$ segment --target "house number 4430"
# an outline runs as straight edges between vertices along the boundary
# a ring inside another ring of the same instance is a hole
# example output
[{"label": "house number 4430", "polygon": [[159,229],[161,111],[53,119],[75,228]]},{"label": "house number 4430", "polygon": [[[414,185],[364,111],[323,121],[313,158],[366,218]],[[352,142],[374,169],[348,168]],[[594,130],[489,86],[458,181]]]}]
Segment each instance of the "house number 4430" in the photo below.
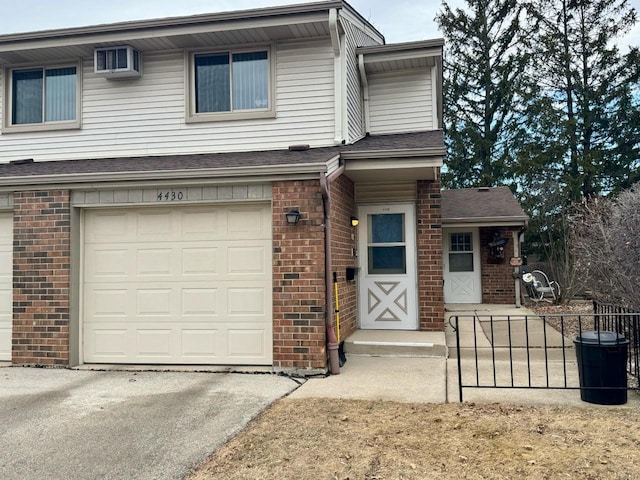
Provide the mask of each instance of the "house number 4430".
[{"label": "house number 4430", "polygon": [[185,194],[181,191],[172,191],[162,192],[162,191],[157,193],[157,201],[178,201],[183,200]]}]

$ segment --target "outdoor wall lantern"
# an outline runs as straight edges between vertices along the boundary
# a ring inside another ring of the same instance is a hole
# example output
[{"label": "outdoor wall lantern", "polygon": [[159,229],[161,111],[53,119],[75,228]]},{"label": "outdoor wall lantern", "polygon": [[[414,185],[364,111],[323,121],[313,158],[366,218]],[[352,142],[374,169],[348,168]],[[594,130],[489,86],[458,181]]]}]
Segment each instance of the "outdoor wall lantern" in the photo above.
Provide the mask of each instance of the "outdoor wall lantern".
[{"label": "outdoor wall lantern", "polygon": [[358,226],[359,222],[359,219],[356,217],[355,216],[351,216],[351,226],[354,227]]},{"label": "outdoor wall lantern", "polygon": [[494,237],[494,240],[488,244],[490,251],[492,257],[498,259],[504,258],[504,248],[508,241],[508,238],[502,238]]},{"label": "outdoor wall lantern", "polygon": [[287,224],[291,225],[295,225],[299,222],[301,214],[298,210],[293,210],[294,209],[291,210],[285,214]]}]

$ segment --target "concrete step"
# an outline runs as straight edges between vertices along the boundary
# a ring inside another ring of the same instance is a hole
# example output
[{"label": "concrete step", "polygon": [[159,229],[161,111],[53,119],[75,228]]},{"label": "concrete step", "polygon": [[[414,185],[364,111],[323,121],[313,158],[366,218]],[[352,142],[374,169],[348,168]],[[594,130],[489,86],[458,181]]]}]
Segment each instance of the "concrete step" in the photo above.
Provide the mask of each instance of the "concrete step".
[{"label": "concrete step", "polygon": [[447,348],[444,332],[432,332],[385,330],[357,330],[345,340],[344,350],[347,355],[358,355],[404,357],[447,357]]}]

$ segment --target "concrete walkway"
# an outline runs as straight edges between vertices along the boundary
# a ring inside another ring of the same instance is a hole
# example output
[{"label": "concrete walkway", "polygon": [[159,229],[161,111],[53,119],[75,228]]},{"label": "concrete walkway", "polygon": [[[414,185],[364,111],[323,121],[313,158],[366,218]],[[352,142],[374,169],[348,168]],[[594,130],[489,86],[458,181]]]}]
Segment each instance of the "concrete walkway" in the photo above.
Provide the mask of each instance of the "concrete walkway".
[{"label": "concrete walkway", "polygon": [[[388,400],[416,403],[443,403],[459,401],[458,366],[455,331],[449,321],[450,317],[458,317],[462,373],[464,384],[534,387],[525,389],[511,388],[463,388],[463,400],[482,403],[501,402],[528,404],[590,406],[601,407],[580,400],[580,390],[542,389],[547,385],[554,387],[579,387],[576,357],[572,341],[547,325],[529,309],[498,305],[447,305],[445,332],[410,332],[358,331],[344,343],[348,358],[339,375],[311,379],[291,394],[292,399],[313,397]],[[640,404],[640,396],[630,390],[626,407],[637,408]],[[478,359],[478,370],[475,363],[476,355]],[[512,349],[508,348],[510,338]]]}]

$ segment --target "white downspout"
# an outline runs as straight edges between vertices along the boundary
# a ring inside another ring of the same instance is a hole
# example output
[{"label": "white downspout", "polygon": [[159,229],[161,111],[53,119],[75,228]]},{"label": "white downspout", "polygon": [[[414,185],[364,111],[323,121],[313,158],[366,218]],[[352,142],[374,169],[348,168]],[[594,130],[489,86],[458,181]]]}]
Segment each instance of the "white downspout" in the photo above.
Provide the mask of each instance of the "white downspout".
[{"label": "white downspout", "polygon": [[360,75],[360,79],[363,92],[364,109],[365,123],[365,133],[368,134],[370,133],[370,124],[369,101],[369,90],[368,81],[364,64],[364,55],[359,53],[358,58],[358,64]]},{"label": "white downspout", "polygon": [[334,56],[334,103],[335,131],[334,144],[339,145],[344,144],[343,107],[343,90],[342,73],[341,48],[341,43],[338,25],[338,12],[335,8],[329,10],[329,25],[330,35]]}]

